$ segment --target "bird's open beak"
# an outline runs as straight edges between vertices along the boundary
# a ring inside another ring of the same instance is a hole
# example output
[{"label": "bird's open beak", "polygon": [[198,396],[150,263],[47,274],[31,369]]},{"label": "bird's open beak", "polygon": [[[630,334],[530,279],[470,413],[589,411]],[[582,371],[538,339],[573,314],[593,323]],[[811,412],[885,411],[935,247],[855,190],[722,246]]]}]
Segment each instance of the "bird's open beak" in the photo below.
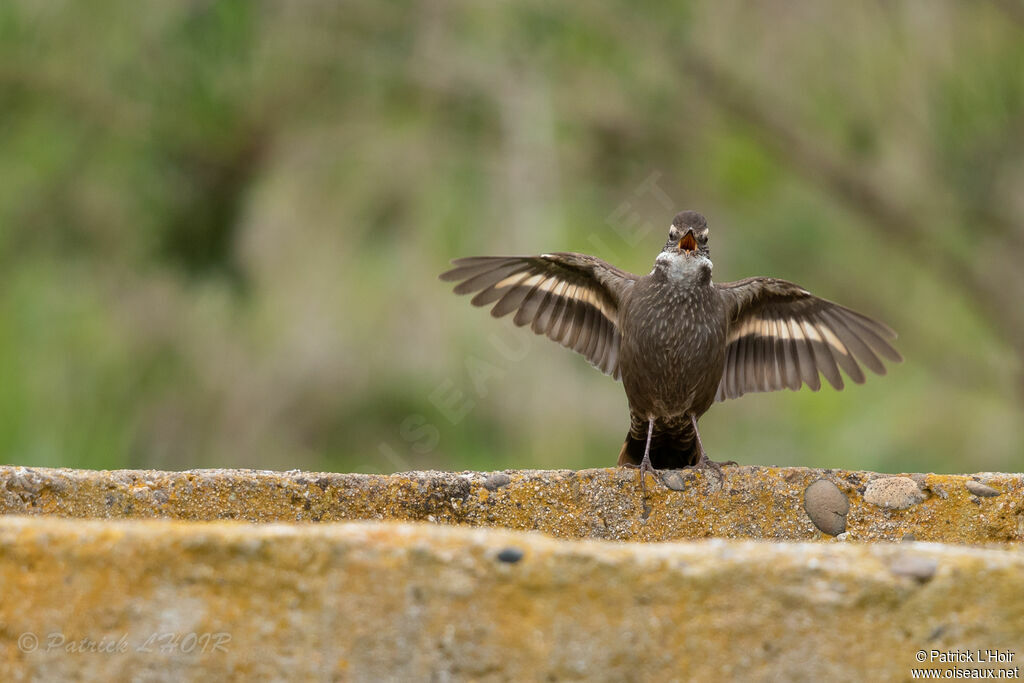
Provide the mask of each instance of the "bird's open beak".
[{"label": "bird's open beak", "polygon": [[691,229],[679,242],[678,246],[680,250],[689,253],[691,253],[697,250],[697,243],[692,231]]}]

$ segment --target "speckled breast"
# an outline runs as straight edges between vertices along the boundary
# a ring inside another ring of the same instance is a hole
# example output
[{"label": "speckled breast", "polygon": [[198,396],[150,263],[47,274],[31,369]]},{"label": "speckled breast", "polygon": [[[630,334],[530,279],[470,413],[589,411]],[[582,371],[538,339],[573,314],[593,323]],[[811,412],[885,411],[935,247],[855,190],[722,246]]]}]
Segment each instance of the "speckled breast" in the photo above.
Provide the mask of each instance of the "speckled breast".
[{"label": "speckled breast", "polygon": [[724,368],[727,327],[724,305],[713,285],[689,286],[653,274],[637,284],[623,309],[621,321],[622,337],[620,362],[623,383],[632,411],[642,416],[666,417],[694,412],[700,415],[711,405]]}]

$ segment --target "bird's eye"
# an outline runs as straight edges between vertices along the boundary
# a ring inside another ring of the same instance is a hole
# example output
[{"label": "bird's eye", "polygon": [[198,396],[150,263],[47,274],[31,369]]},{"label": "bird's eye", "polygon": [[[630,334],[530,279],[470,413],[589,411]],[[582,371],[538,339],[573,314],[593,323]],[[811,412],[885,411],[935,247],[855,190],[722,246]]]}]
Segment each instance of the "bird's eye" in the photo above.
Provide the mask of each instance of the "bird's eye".
[{"label": "bird's eye", "polygon": [[671,240],[678,240],[679,238],[679,234],[678,230],[674,227],[672,227],[671,229],[670,227],[669,238]]},{"label": "bird's eye", "polygon": [[704,244],[708,242],[708,234],[709,233],[705,232],[701,234],[700,234],[698,238],[698,241],[702,244]]}]

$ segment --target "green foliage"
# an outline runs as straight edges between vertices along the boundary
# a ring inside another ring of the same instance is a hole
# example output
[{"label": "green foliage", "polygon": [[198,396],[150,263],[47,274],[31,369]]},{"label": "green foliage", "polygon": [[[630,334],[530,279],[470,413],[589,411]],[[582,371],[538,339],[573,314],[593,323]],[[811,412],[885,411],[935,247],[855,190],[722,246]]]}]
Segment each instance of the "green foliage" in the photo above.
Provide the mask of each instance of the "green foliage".
[{"label": "green foliage", "polygon": [[702,424],[713,457],[744,462],[941,471],[1019,469],[1024,430],[1019,419],[1024,320],[1019,316],[1024,250],[1024,46],[1019,19],[999,4],[930,3],[912,9],[880,5],[763,7],[709,2],[672,6],[433,3],[267,3],[246,1],[55,4],[25,0],[0,4],[0,433],[0,460],[14,464],[170,468],[221,466],[379,471],[409,468],[585,467],[613,464],[628,423],[621,388],[563,349],[472,308],[435,279],[450,258],[475,254],[589,251],[637,272],[647,272],[673,212],[694,207],[710,217],[717,280],[773,274],[884,319],[898,330],[906,363],[847,391],[753,396],[713,408]]}]

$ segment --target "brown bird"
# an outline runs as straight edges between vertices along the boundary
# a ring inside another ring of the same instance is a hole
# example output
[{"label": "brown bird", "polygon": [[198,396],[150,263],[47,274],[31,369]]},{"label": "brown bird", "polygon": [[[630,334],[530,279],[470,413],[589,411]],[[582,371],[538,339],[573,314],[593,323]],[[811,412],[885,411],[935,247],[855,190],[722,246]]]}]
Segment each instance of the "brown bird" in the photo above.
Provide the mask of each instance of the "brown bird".
[{"label": "brown bird", "polygon": [[783,280],[759,277],[721,284],[713,282],[706,220],[701,214],[686,210],[673,218],[666,243],[649,274],[638,277],[592,256],[572,252],[513,257],[476,257],[456,259],[441,280],[457,282],[455,294],[477,293],[470,303],[489,307],[494,318],[514,313],[513,321],[580,353],[599,370],[623,382],[630,409],[631,425],[618,458],[618,465],[640,466],[642,482],[646,472],[666,468],[711,467],[721,476],[720,465],[708,459],[699,436],[698,421],[714,402],[739,397],[746,393],[821,387],[819,372],[838,390],[844,386],[841,370],[857,384],[866,380],[860,363],[881,376],[887,371],[880,358],[898,362],[903,359],[888,341],[897,337],[888,326],[840,305],[814,296],[798,285]]}]

